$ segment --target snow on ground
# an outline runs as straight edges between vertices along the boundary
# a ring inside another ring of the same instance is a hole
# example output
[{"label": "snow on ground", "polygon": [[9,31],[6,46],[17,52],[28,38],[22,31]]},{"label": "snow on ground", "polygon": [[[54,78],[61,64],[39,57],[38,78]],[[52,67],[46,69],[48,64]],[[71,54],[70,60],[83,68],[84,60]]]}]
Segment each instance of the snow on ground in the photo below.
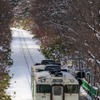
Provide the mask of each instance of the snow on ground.
[{"label": "snow on ground", "polygon": [[11,85],[9,89],[8,88],[7,93],[11,95],[12,99],[13,100],[32,100],[32,94],[31,87],[30,88],[31,84],[30,70],[32,65],[37,62],[42,62],[40,61],[44,59],[44,56],[38,51],[39,47],[39,45],[37,45],[37,41],[35,39],[33,42],[32,37],[32,35],[30,35],[30,32],[22,30],[16,29],[13,28],[12,30],[13,40],[11,45],[12,53],[12,58],[14,62],[14,63],[10,70],[10,75],[13,75],[14,74],[13,78],[11,80]]}]

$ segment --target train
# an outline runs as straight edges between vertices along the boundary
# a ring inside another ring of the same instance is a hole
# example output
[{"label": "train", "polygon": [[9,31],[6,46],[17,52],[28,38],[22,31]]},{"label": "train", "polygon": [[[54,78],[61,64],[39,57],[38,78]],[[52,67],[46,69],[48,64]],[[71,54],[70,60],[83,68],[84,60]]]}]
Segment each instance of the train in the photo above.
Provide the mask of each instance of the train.
[{"label": "train", "polygon": [[80,86],[78,80],[65,68],[61,68],[60,64],[48,63],[50,64],[37,64],[32,67],[31,72],[31,82],[32,92],[33,100],[79,100],[80,96]]}]

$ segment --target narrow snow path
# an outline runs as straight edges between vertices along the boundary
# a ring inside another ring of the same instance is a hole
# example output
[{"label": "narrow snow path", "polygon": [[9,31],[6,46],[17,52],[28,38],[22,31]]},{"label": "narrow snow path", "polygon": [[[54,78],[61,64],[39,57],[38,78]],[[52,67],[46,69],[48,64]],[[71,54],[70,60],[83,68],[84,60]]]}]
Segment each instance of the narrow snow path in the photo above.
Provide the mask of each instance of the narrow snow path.
[{"label": "narrow snow path", "polygon": [[44,59],[44,56],[38,51],[39,47],[39,45],[37,45],[37,41],[35,39],[33,42],[32,37],[32,35],[27,31],[16,29],[12,29],[13,40],[11,46],[12,51],[12,55],[11,55],[14,62],[13,65],[10,70],[10,75],[14,74],[13,78],[11,80],[11,85],[9,89],[7,90],[8,94],[10,94],[12,98],[12,100],[32,100],[32,95],[31,86],[30,88],[31,84],[31,80],[30,73],[31,67],[34,63],[39,62]]}]

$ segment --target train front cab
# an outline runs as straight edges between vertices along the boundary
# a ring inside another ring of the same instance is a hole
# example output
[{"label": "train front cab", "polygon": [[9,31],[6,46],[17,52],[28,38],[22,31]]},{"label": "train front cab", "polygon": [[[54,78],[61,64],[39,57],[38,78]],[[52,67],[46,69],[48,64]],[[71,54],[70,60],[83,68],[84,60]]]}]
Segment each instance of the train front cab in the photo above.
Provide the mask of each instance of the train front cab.
[{"label": "train front cab", "polygon": [[76,84],[72,85],[74,84],[69,84],[68,86],[68,84],[64,86],[59,84],[55,84],[51,85],[47,84],[38,84],[36,87],[36,100],[79,100],[79,86]]}]

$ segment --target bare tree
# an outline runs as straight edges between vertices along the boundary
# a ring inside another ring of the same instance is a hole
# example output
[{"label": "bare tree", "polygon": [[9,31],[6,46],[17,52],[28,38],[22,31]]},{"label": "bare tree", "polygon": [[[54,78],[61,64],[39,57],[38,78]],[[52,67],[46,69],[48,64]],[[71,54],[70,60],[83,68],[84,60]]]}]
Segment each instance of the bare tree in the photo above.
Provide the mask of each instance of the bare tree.
[{"label": "bare tree", "polygon": [[[99,4],[100,2],[99,0],[77,0],[48,0],[44,0],[40,1],[38,0],[34,0],[32,3],[32,7],[33,7],[31,12],[33,21],[34,21],[34,25],[33,27],[36,31],[36,33],[40,39],[46,36],[46,35],[49,36],[52,32],[57,35],[56,36],[56,37],[60,37],[64,41],[66,45],[70,44],[74,46],[72,46],[74,50],[73,54],[76,50],[77,51],[84,57],[87,62],[90,58],[94,60],[96,65],[90,68],[93,68],[96,75],[96,66],[99,66],[98,69],[100,66],[100,36],[99,27],[99,23],[100,17],[99,19],[100,13],[99,14],[100,6]],[[91,67],[93,65],[92,63]],[[99,73],[98,74],[99,76]]]}]

